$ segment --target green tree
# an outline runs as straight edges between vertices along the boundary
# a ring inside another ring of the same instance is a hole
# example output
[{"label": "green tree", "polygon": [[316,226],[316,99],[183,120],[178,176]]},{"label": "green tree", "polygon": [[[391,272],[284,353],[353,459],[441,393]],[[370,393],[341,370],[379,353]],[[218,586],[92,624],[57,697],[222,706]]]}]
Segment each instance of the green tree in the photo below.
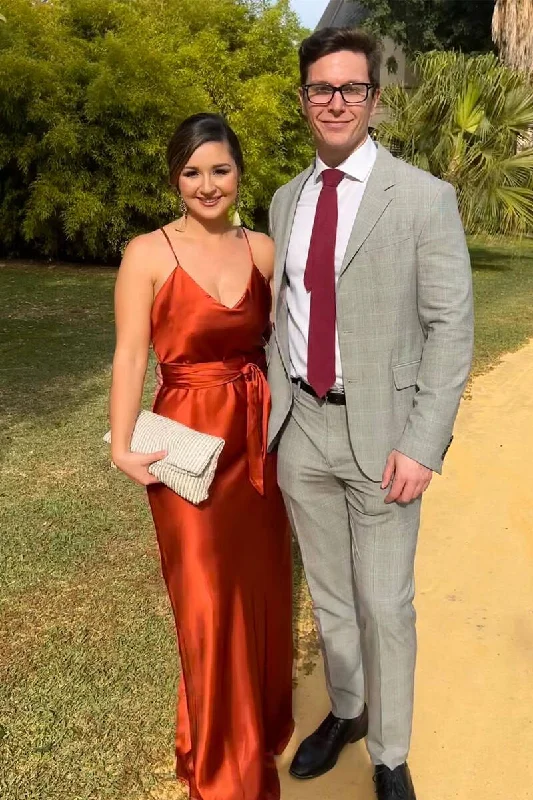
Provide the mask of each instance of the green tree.
[{"label": "green tree", "polygon": [[0,244],[5,253],[29,252],[82,259],[117,259],[126,240],[138,232],[158,225],[176,213],[175,200],[167,185],[165,147],[170,134],[183,118],[198,111],[217,110],[225,114],[242,140],[248,172],[243,189],[242,215],[249,224],[263,215],[274,189],[301,168],[309,157],[306,133],[298,114],[295,93],[298,82],[296,43],[303,34],[286,0],[269,3],[259,0],[64,0],[54,0],[53,4],[33,4],[25,0],[2,0],[8,24],[0,26]]},{"label": "green tree", "polygon": [[369,13],[363,24],[379,36],[389,36],[406,50],[410,55],[431,50],[445,50],[454,49],[469,53],[491,51],[493,47],[491,37],[491,22],[494,5],[494,0],[352,0]]},{"label": "green tree", "polygon": [[533,230],[533,148],[527,148],[517,152],[517,147],[527,139],[528,131],[533,122],[533,90],[521,74],[509,70],[492,54],[471,57],[451,52],[434,52],[418,56],[415,63],[420,79],[418,87],[410,92],[399,86],[385,88],[382,97],[388,112],[388,120],[379,125],[378,134],[380,141],[406,160],[453,184],[457,192],[460,209],[466,229],[470,232],[518,234]]}]

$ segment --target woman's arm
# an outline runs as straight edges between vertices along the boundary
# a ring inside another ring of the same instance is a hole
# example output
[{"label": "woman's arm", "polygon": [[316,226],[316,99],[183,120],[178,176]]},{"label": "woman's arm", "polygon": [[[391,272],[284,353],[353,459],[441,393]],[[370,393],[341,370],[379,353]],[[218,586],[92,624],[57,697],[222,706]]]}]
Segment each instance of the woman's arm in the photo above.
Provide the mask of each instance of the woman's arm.
[{"label": "woman's arm", "polygon": [[140,408],[150,342],[150,316],[153,299],[153,279],[149,269],[152,253],[148,236],[142,236],[132,241],[127,247],[118,274],[115,290],[116,347],[113,361],[112,382],[110,396],[110,412],[112,443],[111,456],[114,463],[132,479],[144,485],[158,481],[148,473],[147,467],[150,463],[164,457],[165,453],[139,454],[130,452],[130,443],[133,430]]}]

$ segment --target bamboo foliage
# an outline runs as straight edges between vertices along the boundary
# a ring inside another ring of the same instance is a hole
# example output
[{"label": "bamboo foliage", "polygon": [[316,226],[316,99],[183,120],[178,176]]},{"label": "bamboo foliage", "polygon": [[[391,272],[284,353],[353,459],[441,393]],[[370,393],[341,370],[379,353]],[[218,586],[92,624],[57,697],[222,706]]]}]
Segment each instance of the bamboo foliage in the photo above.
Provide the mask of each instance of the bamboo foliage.
[{"label": "bamboo foliage", "polygon": [[303,33],[288,0],[85,0],[55,0],[47,3],[27,0],[0,0],[0,10],[8,20],[0,23],[0,256],[30,254],[79,259],[117,260],[126,241],[173,218],[177,212],[174,193],[169,190],[165,158],[165,144],[178,123],[198,110],[223,112],[242,140],[247,169],[241,192],[240,212],[246,224],[265,225],[267,207],[276,188],[302,169],[311,157],[307,134],[293,98],[298,79],[297,42]]},{"label": "bamboo foliage", "polygon": [[497,46],[501,58],[508,67],[533,76],[533,0],[497,0],[494,10],[492,22],[492,34],[493,40]]}]

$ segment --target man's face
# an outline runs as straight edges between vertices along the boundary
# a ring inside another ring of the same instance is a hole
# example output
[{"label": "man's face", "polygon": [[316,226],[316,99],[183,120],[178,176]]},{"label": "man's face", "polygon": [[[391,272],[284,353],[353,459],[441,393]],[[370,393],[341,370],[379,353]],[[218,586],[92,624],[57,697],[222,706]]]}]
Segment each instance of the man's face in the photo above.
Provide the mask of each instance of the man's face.
[{"label": "man's face", "polygon": [[[355,104],[347,103],[338,91],[326,105],[314,105],[307,97],[304,90],[300,89],[300,99],[303,112],[311,129],[319,155],[330,166],[337,166],[364,142],[367,136],[370,119],[374,111],[379,98],[379,90],[370,90],[367,99]],[[365,54],[348,51],[341,51],[320,58],[309,67],[307,78],[307,85],[328,85],[336,87],[352,84],[370,83],[367,60]],[[350,92],[349,100],[358,99],[356,94]],[[322,101],[324,96],[319,94],[316,98]]]}]

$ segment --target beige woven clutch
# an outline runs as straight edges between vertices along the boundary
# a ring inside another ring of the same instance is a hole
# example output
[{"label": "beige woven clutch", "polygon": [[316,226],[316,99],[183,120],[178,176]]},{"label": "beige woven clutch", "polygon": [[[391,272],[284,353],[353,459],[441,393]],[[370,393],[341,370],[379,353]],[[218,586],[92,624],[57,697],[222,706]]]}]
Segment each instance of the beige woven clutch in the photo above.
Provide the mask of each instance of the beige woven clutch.
[{"label": "beige woven clutch", "polygon": [[[166,417],[144,410],[140,413],[135,425],[130,445],[132,452],[149,453],[164,450],[168,452],[166,457],[151,464],[147,469],[150,473],[180,496],[194,504],[198,504],[208,498],[209,491],[215,472],[219,456],[226,442],[221,438],[199,432]],[[104,441],[111,443],[111,432],[104,435]]]}]

